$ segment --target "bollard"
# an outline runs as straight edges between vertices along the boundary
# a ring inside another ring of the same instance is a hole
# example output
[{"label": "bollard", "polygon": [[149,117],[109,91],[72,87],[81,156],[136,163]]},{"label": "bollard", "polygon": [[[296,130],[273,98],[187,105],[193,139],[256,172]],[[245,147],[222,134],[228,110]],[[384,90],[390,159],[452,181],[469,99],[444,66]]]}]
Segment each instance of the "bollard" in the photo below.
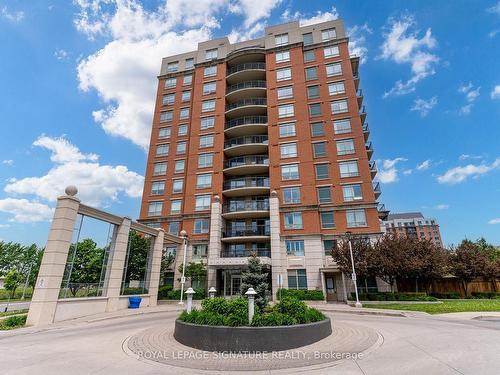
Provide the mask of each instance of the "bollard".
[{"label": "bollard", "polygon": [[186,292],[185,292],[187,296],[187,308],[186,310],[189,314],[192,310],[192,304],[193,294],[196,292],[191,288],[192,287],[188,288]]},{"label": "bollard", "polygon": [[248,298],[248,316],[249,324],[251,324],[254,315],[254,311],[255,295],[257,294],[254,289],[250,287],[245,294]]},{"label": "bollard", "polygon": [[208,293],[209,291],[209,296],[210,298],[214,298],[216,293],[216,289],[212,286],[209,290]]}]

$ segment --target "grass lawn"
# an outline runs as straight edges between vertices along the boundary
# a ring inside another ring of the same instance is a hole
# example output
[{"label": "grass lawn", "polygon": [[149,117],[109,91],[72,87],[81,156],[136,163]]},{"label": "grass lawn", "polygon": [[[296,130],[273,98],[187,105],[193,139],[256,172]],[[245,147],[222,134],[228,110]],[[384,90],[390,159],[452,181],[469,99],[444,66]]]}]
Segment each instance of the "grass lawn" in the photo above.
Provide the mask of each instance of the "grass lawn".
[{"label": "grass lawn", "polygon": [[469,299],[467,300],[443,300],[441,304],[400,304],[396,303],[392,304],[368,304],[364,306],[368,308],[391,309],[401,310],[420,311],[432,314],[437,314],[459,312],[488,312],[495,311],[500,312],[500,299],[484,300],[477,300]]},{"label": "grass lawn", "polygon": [[19,310],[4,312],[0,312],[0,317],[3,317],[12,315],[23,314],[28,312],[28,309],[23,309]]}]

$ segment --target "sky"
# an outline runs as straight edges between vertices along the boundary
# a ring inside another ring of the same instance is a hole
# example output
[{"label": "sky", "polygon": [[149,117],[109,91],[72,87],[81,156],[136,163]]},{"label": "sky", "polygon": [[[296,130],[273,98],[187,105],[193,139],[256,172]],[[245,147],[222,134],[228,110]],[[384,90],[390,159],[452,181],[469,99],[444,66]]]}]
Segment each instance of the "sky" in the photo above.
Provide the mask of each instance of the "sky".
[{"label": "sky", "polygon": [[332,1],[259,0],[234,0],[58,0],[0,0],[0,128],[0,240],[45,244],[55,202],[68,184],[76,185],[83,202],[122,216],[138,217],[158,75],[162,57],[197,49],[197,42],[228,35],[232,42],[261,37],[266,26],[296,20],[307,24],[342,18],[350,37],[351,53],[361,57],[360,80],[377,163],[382,190],[381,202],[393,212],[419,211],[438,220],[445,245],[483,236],[492,243],[500,245],[500,46],[500,0],[470,1],[455,0],[445,1]]}]

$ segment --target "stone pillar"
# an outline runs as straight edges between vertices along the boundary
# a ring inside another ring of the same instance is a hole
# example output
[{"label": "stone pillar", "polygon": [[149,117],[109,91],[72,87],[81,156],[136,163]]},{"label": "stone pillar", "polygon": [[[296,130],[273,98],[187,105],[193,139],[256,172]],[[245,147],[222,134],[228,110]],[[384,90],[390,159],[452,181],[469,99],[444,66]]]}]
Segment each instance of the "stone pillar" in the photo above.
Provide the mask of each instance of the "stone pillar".
[{"label": "stone pillar", "polygon": [[73,236],[74,228],[77,217],[80,201],[73,196],[77,193],[76,187],[69,187],[65,189],[67,195],[58,198],[47,242],[45,248],[32,299],[27,319],[26,325],[31,326],[47,325],[53,323],[56,311],[57,303],[71,243]]},{"label": "stone pillar", "polygon": [[222,218],[222,207],[219,196],[215,196],[212,204],[211,205],[210,231],[210,235],[208,253],[207,280],[207,287],[216,286],[216,270],[217,260],[219,259],[222,247],[221,244]]},{"label": "stone pillar", "polygon": [[272,300],[276,299],[278,288],[278,275],[281,274],[283,278],[283,286],[285,287],[287,283],[286,279],[287,277],[283,264],[280,242],[280,225],[279,202],[276,191],[272,191],[269,201],[270,209],[270,223],[271,245],[271,254],[272,276]]},{"label": "stone pillar", "polygon": [[131,219],[127,217],[124,217],[121,225],[116,228],[113,247],[110,253],[110,258],[108,262],[108,267],[106,280],[105,293],[106,297],[108,297],[106,311],[117,311],[119,308],[119,298],[121,290],[122,281],[126,258],[129,239],[129,235],[131,224]]},{"label": "stone pillar", "polygon": [[162,258],[164,237],[164,230],[160,228],[158,231],[158,234],[155,239],[150,260],[148,276],[148,282],[149,306],[157,306],[157,301],[158,293],[160,277],[161,262]]}]

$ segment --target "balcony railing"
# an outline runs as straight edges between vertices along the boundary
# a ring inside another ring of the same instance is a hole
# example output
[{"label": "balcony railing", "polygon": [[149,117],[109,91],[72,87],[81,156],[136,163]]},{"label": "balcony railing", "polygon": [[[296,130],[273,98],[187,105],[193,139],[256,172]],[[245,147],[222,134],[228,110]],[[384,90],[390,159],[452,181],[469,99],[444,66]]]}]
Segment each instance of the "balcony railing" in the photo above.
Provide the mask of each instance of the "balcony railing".
[{"label": "balcony railing", "polygon": [[262,80],[255,80],[253,81],[247,81],[231,85],[227,87],[226,92],[227,93],[231,93],[231,92],[243,89],[250,88],[266,88],[266,81]]},{"label": "balcony railing", "polygon": [[371,161],[370,163],[369,161],[369,167],[370,171],[377,171],[376,161],[375,163],[375,161]]},{"label": "balcony railing", "polygon": [[251,250],[244,249],[246,250],[225,250],[221,251],[221,256],[222,258],[231,257],[249,257],[255,254],[259,257],[270,257],[271,255],[271,249],[269,248],[263,248],[259,249]]},{"label": "balcony railing", "polygon": [[228,168],[240,166],[251,165],[269,165],[269,159],[267,155],[249,155],[243,156],[236,157],[226,160],[224,164],[224,168]]},{"label": "balcony railing", "polygon": [[366,150],[368,152],[373,152],[373,149],[372,142],[369,142],[365,144]]},{"label": "balcony railing", "polygon": [[226,105],[226,111],[227,111],[241,107],[248,106],[266,106],[267,102],[266,98],[250,98],[246,99],[243,99],[236,102],[232,103]]},{"label": "balcony railing", "polygon": [[246,136],[229,139],[229,140],[225,142],[224,147],[225,148],[227,148],[241,145],[254,144],[268,144],[268,136],[266,135],[257,135],[255,136]]},{"label": "balcony railing", "polygon": [[231,201],[224,203],[222,208],[224,213],[238,212],[247,211],[269,211],[269,199],[263,199],[261,200],[237,200]]},{"label": "balcony railing", "polygon": [[225,228],[222,232],[222,236],[226,238],[229,237],[236,237],[259,236],[270,236],[270,225],[254,225],[252,226],[243,227],[229,228]]},{"label": "balcony railing", "polygon": [[225,130],[236,126],[254,124],[267,124],[268,119],[267,116],[246,116],[244,117],[236,118],[232,120],[226,122],[225,126]]},{"label": "balcony railing", "polygon": [[373,188],[374,192],[380,194],[381,192],[380,184],[381,183],[377,182],[373,185]]},{"label": "balcony railing", "polygon": [[245,177],[243,178],[237,178],[229,180],[224,181],[223,188],[225,190],[241,188],[248,187],[270,187],[269,181],[269,177]]},{"label": "balcony railing", "polygon": [[260,63],[246,63],[227,68],[227,75],[230,75],[237,72],[245,70],[265,70],[266,68],[266,64],[264,63],[258,62]]},{"label": "balcony railing", "polygon": [[370,131],[368,123],[367,123],[365,124],[364,124],[362,128],[364,133],[369,133]]}]

